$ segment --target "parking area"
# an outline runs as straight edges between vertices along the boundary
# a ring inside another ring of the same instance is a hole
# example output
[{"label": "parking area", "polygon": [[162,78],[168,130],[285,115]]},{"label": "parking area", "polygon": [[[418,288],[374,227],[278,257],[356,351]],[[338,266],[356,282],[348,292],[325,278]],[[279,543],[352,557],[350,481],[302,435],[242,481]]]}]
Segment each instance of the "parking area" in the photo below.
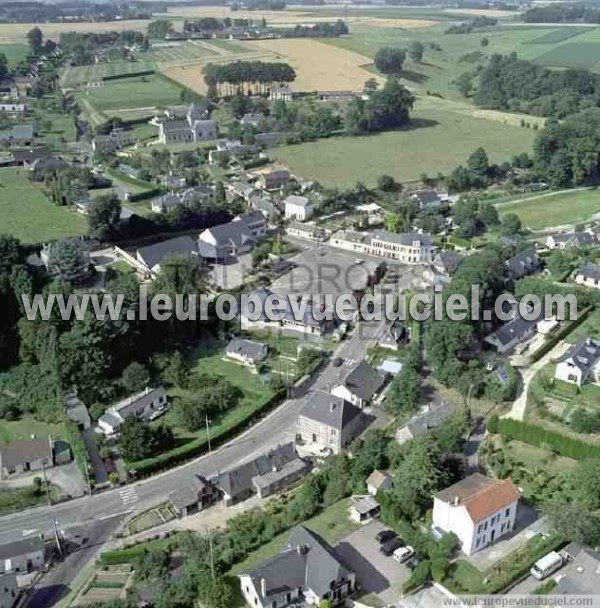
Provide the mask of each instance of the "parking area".
[{"label": "parking area", "polygon": [[400,608],[439,608],[444,606],[444,600],[447,599],[445,595],[434,586],[430,586],[422,589],[413,594],[402,599],[397,605]]},{"label": "parking area", "polygon": [[395,605],[399,600],[401,593],[400,589],[402,584],[410,575],[410,571],[407,566],[398,563],[391,557],[384,556],[379,549],[381,544],[375,539],[376,533],[387,528],[377,521],[372,521],[344,538],[335,548],[337,554],[355,571],[357,579],[361,584],[365,592],[375,594],[386,604]]}]

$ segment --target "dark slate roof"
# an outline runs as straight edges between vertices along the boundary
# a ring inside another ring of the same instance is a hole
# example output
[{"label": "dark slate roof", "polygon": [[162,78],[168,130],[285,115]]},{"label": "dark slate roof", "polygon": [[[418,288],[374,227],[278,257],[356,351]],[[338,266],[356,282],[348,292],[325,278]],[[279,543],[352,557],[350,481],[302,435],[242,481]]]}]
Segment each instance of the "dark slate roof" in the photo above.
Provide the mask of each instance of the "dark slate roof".
[{"label": "dark slate roof", "polygon": [[423,233],[398,233],[400,234],[393,233],[383,230],[373,232],[373,238],[380,240],[407,246],[412,246],[414,242],[418,241],[423,246],[431,246],[433,242],[430,235]]},{"label": "dark slate roof", "polygon": [[588,337],[584,337],[578,341],[575,345],[571,346],[565,354],[557,360],[558,364],[566,361],[570,361],[581,370],[583,374],[587,374],[594,366],[596,361],[600,358],[600,340],[596,340]]},{"label": "dark slate roof", "polygon": [[52,462],[53,457],[50,438],[47,436],[34,439],[19,440],[4,444],[0,444],[0,463],[2,467],[7,468],[18,466],[26,462],[43,458],[47,458],[49,466]]},{"label": "dark slate roof", "polygon": [[115,411],[124,419],[128,416],[138,414],[136,413],[143,410],[152,402],[162,396],[163,398],[163,402],[166,402],[167,396],[166,390],[162,386],[154,389],[148,388],[141,392],[131,396],[119,402],[113,406]]},{"label": "dark slate roof", "polygon": [[431,189],[425,190],[421,190],[414,192],[412,196],[416,197],[421,203],[425,204],[435,202],[440,202],[440,197],[436,191]]},{"label": "dark slate roof", "polygon": [[27,162],[31,163],[38,159],[45,158],[49,157],[51,154],[48,149],[42,146],[42,147],[31,148],[23,150],[15,150],[12,152],[13,158],[16,163],[22,163]]},{"label": "dark slate roof", "polygon": [[226,350],[227,354],[233,354],[244,355],[253,359],[256,360],[266,357],[266,346],[265,344],[249,340],[238,338],[234,338],[229,343]]},{"label": "dark slate roof", "polygon": [[529,271],[530,267],[537,268],[539,261],[536,252],[532,249],[527,249],[510,258],[505,262],[511,276],[518,278],[525,276]]},{"label": "dark slate roof", "polygon": [[228,248],[231,244],[237,249],[249,241],[255,241],[246,223],[240,220],[235,220],[227,223],[215,226],[207,230],[210,232],[216,241],[216,246],[217,250],[224,248]]},{"label": "dark slate roof", "polygon": [[[308,530],[302,526],[296,526],[290,535],[287,546],[277,555],[262,563],[247,574],[252,578],[256,590],[262,600],[266,600],[269,596],[284,594],[299,589],[310,590],[321,597],[330,590],[330,582],[339,580],[343,577],[348,578],[352,573],[349,567],[344,564],[329,545],[315,533]],[[266,585],[266,596],[262,596],[261,582],[264,578]]]},{"label": "dark slate roof", "polygon": [[196,242],[189,236],[181,236],[137,249],[137,253],[140,257],[145,265],[150,269],[159,264],[167,257],[171,255],[182,255],[198,253],[198,247]]},{"label": "dark slate roof", "polygon": [[557,242],[561,242],[568,243],[572,242],[579,245],[586,244],[593,244],[596,240],[594,235],[586,232],[572,232],[568,233],[562,233],[554,236],[554,240]]},{"label": "dark slate roof", "polygon": [[579,270],[578,274],[583,275],[583,277],[587,279],[591,279],[600,280],[600,266],[597,265],[590,262],[586,264]]},{"label": "dark slate roof", "polygon": [[277,468],[262,475],[253,477],[252,480],[253,485],[258,489],[263,488],[267,488],[277,483],[281,480],[284,480],[293,475],[307,470],[310,465],[300,458],[295,458],[295,459],[285,464],[281,468]]},{"label": "dark slate roof", "polygon": [[349,373],[344,382],[344,386],[353,394],[364,400],[370,400],[380,389],[384,383],[384,379],[374,368],[364,361],[362,361]]},{"label": "dark slate roof", "polygon": [[515,338],[519,338],[525,335],[531,327],[536,325],[539,321],[543,319],[543,310],[539,318],[532,320],[525,320],[522,316],[518,315],[513,319],[507,322],[500,327],[492,334],[502,345],[506,345],[512,342]]},{"label": "dark slate roof", "polygon": [[447,403],[442,403],[442,404],[429,410],[428,412],[417,416],[411,419],[406,425],[407,430],[409,431],[412,437],[422,436],[432,429],[439,428],[452,414],[454,410],[453,406]]},{"label": "dark slate roof", "polygon": [[0,560],[3,560],[35,552],[44,550],[44,542],[40,536],[33,536],[28,538],[22,539],[6,544],[0,545]]},{"label": "dark slate roof", "polygon": [[334,428],[340,431],[349,424],[352,420],[361,415],[360,409],[341,398],[330,394],[324,391],[313,391],[307,396],[300,412],[300,415],[319,422]]},{"label": "dark slate roof", "polygon": [[294,443],[290,442],[265,453],[246,463],[218,475],[214,480],[214,484],[230,496],[235,497],[240,495],[252,489],[253,485],[253,478],[263,475],[271,471],[275,468],[281,468],[287,463],[297,458]]},{"label": "dark slate roof", "polygon": [[191,132],[191,128],[187,120],[168,120],[162,123],[161,123],[165,133],[170,133]]},{"label": "dark slate roof", "polygon": [[434,265],[435,265],[449,273],[453,273],[457,268],[462,259],[460,255],[455,252],[451,251],[441,251],[437,253],[433,261]]},{"label": "dark slate roof", "polygon": [[177,509],[183,509],[194,505],[198,503],[198,496],[191,488],[187,487],[183,487],[169,494],[168,498],[172,505]]},{"label": "dark slate roof", "polygon": [[37,158],[32,162],[31,166],[33,170],[38,170],[42,171],[49,170],[58,170],[65,169],[69,167],[69,163],[62,159],[58,157],[47,156],[45,157]]}]

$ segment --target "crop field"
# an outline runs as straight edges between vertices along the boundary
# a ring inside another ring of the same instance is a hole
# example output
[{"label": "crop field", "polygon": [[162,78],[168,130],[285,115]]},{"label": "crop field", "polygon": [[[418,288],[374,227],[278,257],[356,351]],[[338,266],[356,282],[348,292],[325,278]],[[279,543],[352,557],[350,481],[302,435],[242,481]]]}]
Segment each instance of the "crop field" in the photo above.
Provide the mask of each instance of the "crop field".
[{"label": "crop field", "polygon": [[6,56],[9,68],[15,67],[18,63],[26,58],[29,51],[29,47],[24,44],[4,44],[0,46],[0,52]]},{"label": "crop field", "polygon": [[331,186],[348,187],[360,181],[373,186],[380,175],[388,174],[401,181],[418,179],[422,173],[436,176],[438,172],[447,173],[460,164],[479,146],[484,146],[494,162],[510,159],[512,155],[531,149],[535,131],[499,121],[474,116],[466,112],[452,111],[456,107],[436,98],[419,98],[411,115],[411,125],[405,129],[360,137],[339,137],[296,145],[279,147],[273,150],[273,155],[295,173]]},{"label": "crop field", "polygon": [[219,55],[219,49],[216,49],[209,44],[203,41],[193,41],[175,44],[161,45],[153,46],[150,52],[140,56],[157,63],[180,62],[187,62],[201,59],[205,59],[209,60],[214,57]]},{"label": "crop field", "polygon": [[162,107],[179,103],[181,90],[179,86],[163,78],[159,75],[153,75],[106,82],[104,86],[82,90],[77,95],[77,99],[87,103],[94,110],[101,113],[109,112],[115,110],[129,108],[156,107]]},{"label": "crop field", "polygon": [[87,223],[84,217],[69,209],[55,206],[36,186],[29,181],[25,172],[17,169],[0,169],[0,216],[2,220],[2,232],[13,235],[26,243],[36,243],[71,235],[83,234],[87,232]]},{"label": "crop field", "polygon": [[67,66],[61,75],[60,80],[61,86],[67,88],[83,85],[89,82],[101,82],[104,77],[129,74],[154,69],[154,66],[150,62],[134,61],[116,61],[90,65],[78,66]]},{"label": "crop field", "polygon": [[589,28],[564,27],[566,28],[551,31],[531,41],[530,44],[556,44],[577,36],[589,30]]},{"label": "crop field", "polygon": [[585,69],[592,69],[600,60],[600,44],[592,42],[573,42],[559,46],[536,58],[534,63],[550,67],[555,67]]},{"label": "crop field", "polygon": [[533,230],[575,224],[588,220],[594,215],[600,213],[600,191],[594,190],[580,190],[573,192],[544,195],[522,202],[499,204],[497,208],[501,216],[511,213],[517,213],[524,225]]}]

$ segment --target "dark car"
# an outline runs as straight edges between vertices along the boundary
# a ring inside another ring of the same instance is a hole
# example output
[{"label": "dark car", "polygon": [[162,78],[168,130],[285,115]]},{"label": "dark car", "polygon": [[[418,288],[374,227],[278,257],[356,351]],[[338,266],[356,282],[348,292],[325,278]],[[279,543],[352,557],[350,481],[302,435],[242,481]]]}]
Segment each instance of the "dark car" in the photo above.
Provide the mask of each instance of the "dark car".
[{"label": "dark car", "polygon": [[395,550],[403,546],[403,541],[399,538],[395,538],[385,543],[380,547],[380,551],[386,556],[391,556]]},{"label": "dark car", "polygon": [[387,529],[379,532],[375,537],[376,540],[381,544],[389,541],[396,537],[398,535],[392,530]]},{"label": "dark car", "polygon": [[344,360],[342,358],[338,357],[332,361],[334,367],[339,367],[343,364]]}]

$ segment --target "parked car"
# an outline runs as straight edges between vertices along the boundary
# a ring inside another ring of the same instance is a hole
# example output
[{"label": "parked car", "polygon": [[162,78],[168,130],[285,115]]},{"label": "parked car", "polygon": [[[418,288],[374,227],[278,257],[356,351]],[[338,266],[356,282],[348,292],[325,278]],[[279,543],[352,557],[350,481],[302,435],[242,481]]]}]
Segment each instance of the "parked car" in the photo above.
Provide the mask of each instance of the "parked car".
[{"label": "parked car", "polygon": [[388,557],[392,555],[396,549],[403,546],[403,542],[400,538],[395,538],[383,544],[380,548],[381,553]]},{"label": "parked car", "polygon": [[343,364],[344,360],[342,358],[338,357],[334,359],[332,363],[334,367],[339,367]]},{"label": "parked car", "polygon": [[393,530],[385,529],[376,534],[375,539],[381,544],[389,541],[397,537],[397,535]]},{"label": "parked car", "polygon": [[399,563],[403,563],[410,559],[414,554],[414,549],[409,546],[404,546],[406,547],[401,547],[397,549],[393,552],[393,559]]}]

